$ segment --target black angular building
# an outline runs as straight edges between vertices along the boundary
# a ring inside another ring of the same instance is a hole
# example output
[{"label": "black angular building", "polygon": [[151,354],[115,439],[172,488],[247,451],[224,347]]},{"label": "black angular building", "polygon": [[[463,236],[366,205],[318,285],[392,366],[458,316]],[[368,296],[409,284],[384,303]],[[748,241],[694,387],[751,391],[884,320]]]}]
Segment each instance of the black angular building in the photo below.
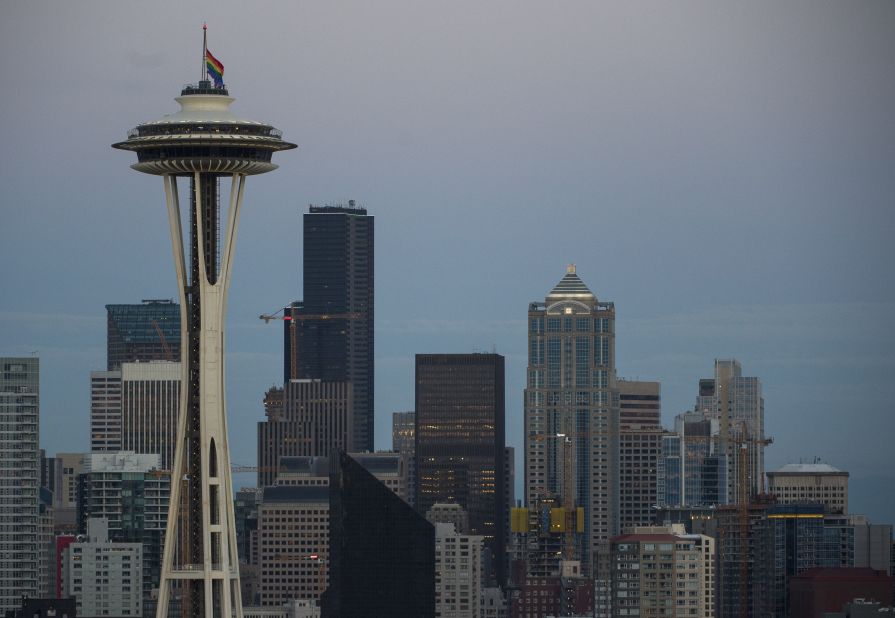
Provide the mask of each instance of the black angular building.
[{"label": "black angular building", "polygon": [[458,503],[467,511],[469,519],[469,534],[485,536],[487,572],[493,582],[502,585],[506,580],[506,522],[505,409],[505,361],[502,355],[474,353],[470,354],[420,354],[416,356],[416,416],[415,447],[417,482],[416,507],[423,514],[435,503]]},{"label": "black angular building", "polygon": [[367,618],[373,616],[396,618],[435,618],[435,536],[434,527],[356,461],[343,452],[332,457],[330,475],[329,586],[322,599],[323,618]]},{"label": "black angular building", "polygon": [[374,380],[373,356],[374,350],[373,317],[374,289],[374,218],[352,200],[345,206],[312,206],[303,218],[303,299],[286,307],[284,365],[284,384],[291,379],[317,379],[327,382],[349,382],[353,385],[354,403],[354,450],[374,450],[373,398]]}]

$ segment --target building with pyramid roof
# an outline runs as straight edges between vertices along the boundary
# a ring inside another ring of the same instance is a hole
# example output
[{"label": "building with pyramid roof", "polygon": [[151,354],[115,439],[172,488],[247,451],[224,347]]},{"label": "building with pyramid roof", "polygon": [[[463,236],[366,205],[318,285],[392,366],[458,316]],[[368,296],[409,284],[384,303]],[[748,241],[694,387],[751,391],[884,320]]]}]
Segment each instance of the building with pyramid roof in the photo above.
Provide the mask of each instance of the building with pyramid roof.
[{"label": "building with pyramid roof", "polygon": [[[555,545],[562,546],[562,562],[579,561],[584,574],[598,575],[594,556],[604,555],[610,537],[618,534],[618,450],[619,400],[615,364],[615,311],[613,303],[599,300],[578,275],[574,265],[570,265],[565,274],[541,302],[530,302],[528,314],[529,357],[525,395],[525,488],[528,510],[538,512],[542,503],[560,504],[560,508],[552,508],[550,530],[562,536]],[[562,564],[556,559],[556,575],[561,574]]]}]

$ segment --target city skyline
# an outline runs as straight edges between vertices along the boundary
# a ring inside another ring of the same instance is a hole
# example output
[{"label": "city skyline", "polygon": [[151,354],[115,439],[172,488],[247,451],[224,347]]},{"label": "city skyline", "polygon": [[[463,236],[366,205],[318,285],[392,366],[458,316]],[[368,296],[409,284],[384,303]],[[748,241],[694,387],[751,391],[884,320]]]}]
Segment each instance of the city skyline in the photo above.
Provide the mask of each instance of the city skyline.
[{"label": "city skyline", "polygon": [[[282,158],[285,173],[254,190],[241,235],[230,312],[229,394],[232,435],[253,435],[264,391],[281,376],[281,330],[256,319],[301,292],[295,265],[301,254],[301,214],[309,203],[356,200],[378,219],[377,259],[376,447],[389,447],[391,412],[412,408],[414,353],[492,350],[507,356],[507,442],[520,452],[525,359],[525,306],[553,285],[570,261],[595,290],[618,305],[618,376],[662,382],[663,424],[692,406],[699,378],[707,375],[715,358],[735,357],[764,381],[768,470],[815,455],[852,475],[851,507],[879,521],[895,521],[892,497],[872,496],[873,488],[894,482],[886,437],[893,434],[893,332],[888,319],[895,305],[890,248],[895,91],[884,70],[893,55],[893,7],[867,3],[859,15],[831,6],[803,14],[797,7],[701,8],[699,24],[686,28],[671,7],[570,7],[565,15],[520,9],[504,24],[500,7],[445,15],[441,25],[408,8],[405,20],[419,20],[420,34],[396,24],[395,4],[377,15],[359,6],[347,13],[331,8],[276,9],[278,21],[296,24],[309,41],[271,39],[260,51],[236,37],[238,11],[188,8],[177,23],[162,28],[152,13],[95,5],[49,13],[19,5],[2,8],[3,72],[16,87],[2,122],[3,225],[0,258],[18,267],[3,274],[10,293],[0,301],[0,354],[17,357],[38,350],[42,366],[41,446],[51,453],[89,450],[89,370],[104,367],[104,304],[175,297],[159,186],[128,171],[107,149],[121,131],[166,106],[171,85],[198,79],[190,61],[195,29],[207,18],[229,78],[244,99],[274,82],[287,92],[245,104],[260,118],[275,120],[302,148]],[[47,80],[47,59],[64,54],[82,59]],[[254,440],[234,440],[232,461],[254,462]],[[245,23],[251,40],[272,22],[251,17]],[[62,84],[70,99],[61,110],[47,105]],[[34,138],[58,145],[49,151],[24,145]],[[48,258],[24,260],[36,241]],[[627,45],[615,29],[644,42],[645,49]],[[76,186],[93,177],[106,180],[81,193]],[[337,32],[349,45],[341,54],[333,48]],[[289,61],[298,63],[294,79],[282,78]],[[78,43],[71,35],[87,31],[97,40]],[[627,71],[613,72],[613,56],[627,62]],[[289,108],[273,108],[276,99],[295,101]],[[95,29],[103,19],[122,28]],[[164,48],[151,44],[162,31]],[[363,59],[364,44],[377,52]]]}]

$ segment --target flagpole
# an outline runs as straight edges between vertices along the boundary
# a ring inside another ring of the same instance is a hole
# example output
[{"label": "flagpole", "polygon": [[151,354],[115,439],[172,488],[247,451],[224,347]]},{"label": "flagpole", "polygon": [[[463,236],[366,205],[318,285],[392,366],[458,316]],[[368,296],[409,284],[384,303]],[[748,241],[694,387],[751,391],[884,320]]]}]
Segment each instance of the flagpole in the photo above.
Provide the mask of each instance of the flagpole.
[{"label": "flagpole", "polygon": [[207,66],[207,24],[203,22],[203,46],[202,69],[202,81],[208,81]]}]

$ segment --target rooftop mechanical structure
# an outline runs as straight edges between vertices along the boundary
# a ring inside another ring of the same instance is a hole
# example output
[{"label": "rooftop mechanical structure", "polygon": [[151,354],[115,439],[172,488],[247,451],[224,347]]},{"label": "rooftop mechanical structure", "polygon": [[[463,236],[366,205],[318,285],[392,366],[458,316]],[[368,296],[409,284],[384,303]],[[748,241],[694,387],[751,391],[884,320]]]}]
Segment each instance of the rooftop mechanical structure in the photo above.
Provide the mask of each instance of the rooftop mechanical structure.
[{"label": "rooftop mechanical structure", "polygon": [[[158,120],[140,124],[129,132],[126,141],[113,144],[114,148],[136,152],[138,162],[130,167],[138,171],[163,177],[175,266],[179,287],[181,318],[182,384],[175,456],[157,613],[157,618],[168,618],[178,605],[183,618],[242,617],[225,404],[224,321],[238,224],[247,176],[274,171],[272,153],[297,147],[283,140],[280,131],[268,124],[242,119],[228,111],[233,100],[224,85],[202,81],[184,87],[178,100],[181,110]],[[179,178],[189,178],[189,254],[186,260],[178,183]],[[220,235],[221,179],[230,187],[223,240]]]}]

